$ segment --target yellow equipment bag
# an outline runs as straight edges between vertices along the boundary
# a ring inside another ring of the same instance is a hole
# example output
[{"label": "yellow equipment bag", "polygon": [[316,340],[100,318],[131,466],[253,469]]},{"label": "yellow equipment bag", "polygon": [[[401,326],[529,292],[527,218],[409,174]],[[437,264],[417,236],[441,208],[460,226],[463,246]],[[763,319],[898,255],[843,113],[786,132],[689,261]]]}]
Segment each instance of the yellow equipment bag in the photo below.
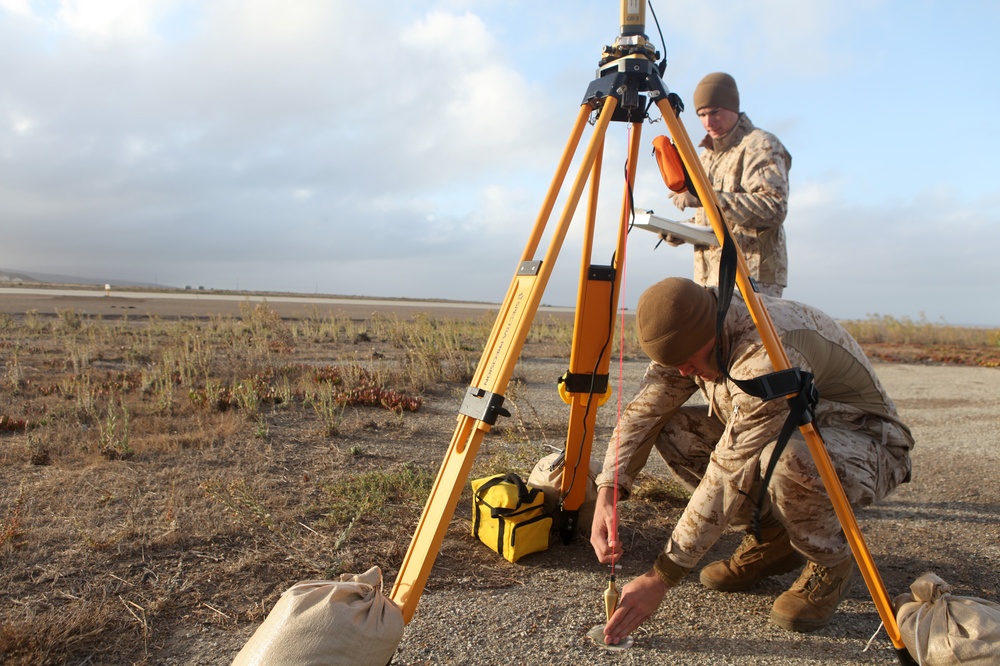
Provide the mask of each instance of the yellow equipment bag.
[{"label": "yellow equipment bag", "polygon": [[473,523],[472,534],[512,563],[525,555],[547,549],[553,518],[545,512],[543,491],[529,487],[515,472],[476,479],[471,482],[473,494]]}]

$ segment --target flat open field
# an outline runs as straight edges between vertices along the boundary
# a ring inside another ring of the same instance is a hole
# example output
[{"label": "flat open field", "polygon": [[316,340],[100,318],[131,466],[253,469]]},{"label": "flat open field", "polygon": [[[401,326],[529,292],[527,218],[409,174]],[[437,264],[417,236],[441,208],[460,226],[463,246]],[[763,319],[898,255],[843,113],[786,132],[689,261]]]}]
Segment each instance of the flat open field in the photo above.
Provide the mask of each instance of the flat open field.
[{"label": "flat open field", "polygon": [[[494,317],[486,306],[338,304],[20,295],[0,293],[0,664],[229,664],[284,590],[297,581],[381,568],[389,591],[456,423],[459,406]],[[581,537],[510,565],[469,536],[471,505],[467,488],[426,589],[392,664],[893,664],[897,660],[883,631],[864,651],[880,620],[860,578],[831,625],[811,635],[791,634],[767,623],[771,602],[795,578],[790,573],[747,593],[724,594],[703,589],[694,574],[669,594],[659,613],[642,628],[632,649],[614,654],[593,647],[584,634],[602,619],[606,573]],[[857,516],[890,595],[901,594],[916,577],[930,569],[955,586],[955,593],[1000,601],[1000,483],[1000,371],[993,367],[879,362],[876,369],[917,439],[913,481]],[[510,470],[526,476],[533,462],[564,443],[567,411],[555,387],[568,362],[567,314],[543,311],[538,316],[506,396],[511,418],[501,420],[485,439],[472,476]],[[621,515],[623,535],[631,545],[619,581],[647,570],[683,507],[684,498],[655,462]],[[646,364],[627,341],[621,380],[613,369],[616,394],[600,412],[594,447],[602,452],[615,419],[617,394],[630,398]],[[905,351],[872,345],[873,357],[920,359],[919,343]],[[705,561],[727,556],[740,539],[735,533],[721,541]]]}]

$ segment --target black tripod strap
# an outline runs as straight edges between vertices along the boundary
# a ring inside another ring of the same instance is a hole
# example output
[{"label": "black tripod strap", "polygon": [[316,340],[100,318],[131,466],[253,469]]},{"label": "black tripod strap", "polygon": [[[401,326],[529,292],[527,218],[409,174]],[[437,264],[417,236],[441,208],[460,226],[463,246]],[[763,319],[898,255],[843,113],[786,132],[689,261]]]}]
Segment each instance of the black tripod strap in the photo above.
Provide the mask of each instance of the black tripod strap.
[{"label": "black tripod strap", "polygon": [[794,392],[794,388],[780,392],[783,388],[795,383],[795,379],[790,379],[786,376],[789,371],[779,372],[748,380],[738,380],[729,375],[727,359],[723,356],[723,335],[725,319],[729,309],[736,286],[737,262],[737,251],[735,243],[727,226],[723,224],[723,240],[719,267],[716,330],[716,359],[718,367],[725,377],[745,392],[765,400]]},{"label": "black tripod strap", "polygon": [[723,225],[723,241],[721,250],[718,281],[717,315],[716,324],[716,358],[718,366],[728,379],[735,382],[729,375],[726,360],[723,356],[722,347],[722,335],[724,327],[725,318],[730,306],[736,283],[737,253],[735,243],[726,225]]},{"label": "black tripod strap", "polygon": [[791,368],[746,380],[738,380],[729,375],[727,359],[723,356],[722,337],[725,319],[735,290],[738,258],[735,242],[727,227],[723,225],[723,239],[719,270],[716,329],[716,359],[718,367],[725,377],[746,393],[765,401],[780,397],[794,396],[789,401],[789,412],[779,434],[767,468],[763,476],[757,499],[749,498],[754,504],[752,528],[756,538],[760,541],[760,514],[766,494],[767,487],[783,451],[796,428],[812,421],[813,411],[819,399],[818,392],[813,382],[813,375],[798,368]]},{"label": "black tripod strap", "polygon": [[761,542],[760,525],[760,515],[766,496],[767,488],[781,455],[794,431],[800,426],[811,422],[814,408],[818,401],[818,393],[812,381],[813,377],[811,373],[801,372],[802,384],[798,391],[789,401],[789,413],[778,436],[777,440],[766,470],[762,477],[757,499],[754,503],[752,526],[755,537]]}]

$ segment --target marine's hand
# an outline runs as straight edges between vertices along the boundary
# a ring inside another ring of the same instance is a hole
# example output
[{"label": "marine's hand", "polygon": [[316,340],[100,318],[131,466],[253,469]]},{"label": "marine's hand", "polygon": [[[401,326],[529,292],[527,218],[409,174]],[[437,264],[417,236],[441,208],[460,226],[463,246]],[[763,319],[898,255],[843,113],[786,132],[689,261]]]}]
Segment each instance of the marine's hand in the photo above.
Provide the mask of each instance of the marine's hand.
[{"label": "marine's hand", "polygon": [[604,564],[608,564],[621,557],[623,551],[614,531],[613,501],[615,489],[608,487],[599,488],[591,532],[590,540],[599,561]]},{"label": "marine's hand", "polygon": [[662,602],[669,588],[652,568],[651,570],[630,582],[622,589],[617,609],[604,628],[605,640],[607,644],[618,644],[628,636],[656,611]]},{"label": "marine's hand", "polygon": [[698,198],[689,191],[687,191],[680,193],[673,193],[669,195],[673,203],[681,212],[687,208],[700,208],[702,205]]},{"label": "marine's hand", "polygon": [[663,233],[659,234],[660,239],[667,242],[670,245],[676,247],[685,243],[686,241],[669,233]]}]

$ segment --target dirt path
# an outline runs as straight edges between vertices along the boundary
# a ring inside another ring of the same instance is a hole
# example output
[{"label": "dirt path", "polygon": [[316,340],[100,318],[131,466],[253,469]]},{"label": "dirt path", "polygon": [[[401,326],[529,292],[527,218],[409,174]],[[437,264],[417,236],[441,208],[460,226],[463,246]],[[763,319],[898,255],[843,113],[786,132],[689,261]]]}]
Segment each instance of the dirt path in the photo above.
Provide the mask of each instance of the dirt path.
[{"label": "dirt path", "polygon": [[[420,313],[428,313],[440,317],[476,317],[498,309],[498,304],[408,300],[274,294],[228,294],[195,290],[180,292],[139,292],[113,291],[108,295],[98,290],[37,289],[0,287],[0,312],[18,314],[34,310],[43,315],[53,315],[71,309],[86,316],[109,318],[153,316],[166,319],[184,317],[240,316],[242,307],[264,302],[283,317],[328,316],[332,314],[361,318],[370,317],[374,312],[408,319]],[[546,313],[571,313],[572,308],[542,307],[540,311]]]}]

